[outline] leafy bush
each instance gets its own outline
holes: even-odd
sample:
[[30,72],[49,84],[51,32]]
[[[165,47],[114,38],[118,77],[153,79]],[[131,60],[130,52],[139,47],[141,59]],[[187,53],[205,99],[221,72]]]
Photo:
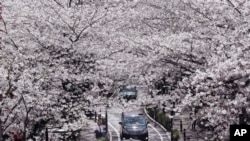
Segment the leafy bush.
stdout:
[[166,114],[165,116],[165,113],[161,112],[163,111],[157,110],[156,118],[157,122],[158,122],[162,125],[165,126],[169,120],[169,118]]
[[172,133],[173,134],[173,138],[174,140],[178,140],[180,138],[180,134],[178,130],[176,129],[174,129]]
[[100,137],[102,138],[98,138],[97,141],[106,141],[106,138],[104,137]]
[[151,108],[147,108],[147,112],[149,115],[149,116],[153,118],[154,116],[154,110]]

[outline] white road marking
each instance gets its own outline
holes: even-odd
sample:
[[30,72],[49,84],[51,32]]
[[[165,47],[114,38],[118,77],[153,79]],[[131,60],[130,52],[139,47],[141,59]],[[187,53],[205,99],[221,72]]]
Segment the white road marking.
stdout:
[[112,132],[109,131],[109,136],[110,134],[109,141],[112,141],[113,137],[112,139]]
[[163,139],[162,135],[158,132],[156,128],[155,128],[150,124],[148,125],[152,127],[150,128],[153,128],[157,133],[160,137],[161,141],[163,141]]
[[117,129],[110,123],[108,123],[113,129],[116,133],[118,137],[118,141],[122,141],[120,139],[120,135]]

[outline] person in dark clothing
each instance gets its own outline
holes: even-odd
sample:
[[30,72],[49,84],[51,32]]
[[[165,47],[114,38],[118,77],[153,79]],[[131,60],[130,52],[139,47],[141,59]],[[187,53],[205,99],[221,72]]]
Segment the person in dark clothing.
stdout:
[[198,108],[196,106],[194,109],[194,113],[195,117],[198,112]]
[[95,131],[96,138],[98,138],[103,137],[105,132],[104,127],[104,125],[102,125],[102,121],[100,121],[102,120],[98,121],[98,125]]
[[195,131],[196,129],[196,124],[197,120],[195,119],[192,124],[192,130]]
[[4,133],[2,137],[3,141],[7,140],[11,137],[9,133],[5,133],[5,135]]
[[192,117],[193,113],[190,113],[189,117],[191,121],[193,118]]
[[14,137],[14,141],[22,141],[22,136],[21,135],[22,133],[20,129],[19,132],[18,130],[15,134],[14,132],[14,136],[12,137]]

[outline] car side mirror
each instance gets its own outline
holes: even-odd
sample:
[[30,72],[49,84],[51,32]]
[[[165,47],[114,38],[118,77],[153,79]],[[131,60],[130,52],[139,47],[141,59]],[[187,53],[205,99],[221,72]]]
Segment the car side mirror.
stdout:
[[119,122],[120,125],[122,125],[122,122]]

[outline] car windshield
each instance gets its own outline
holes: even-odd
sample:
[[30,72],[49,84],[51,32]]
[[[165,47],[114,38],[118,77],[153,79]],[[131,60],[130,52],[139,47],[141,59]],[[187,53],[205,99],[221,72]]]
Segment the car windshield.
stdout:
[[136,115],[130,116],[132,115],[128,116],[124,116],[124,126],[145,126],[146,125],[146,121],[144,117],[144,116],[140,115]]
[[135,94],[136,90],[135,88],[123,88],[119,90],[121,91],[119,92],[134,92]]
[[135,88],[123,88],[121,89],[120,90],[120,94],[127,95],[136,95],[137,91]]

